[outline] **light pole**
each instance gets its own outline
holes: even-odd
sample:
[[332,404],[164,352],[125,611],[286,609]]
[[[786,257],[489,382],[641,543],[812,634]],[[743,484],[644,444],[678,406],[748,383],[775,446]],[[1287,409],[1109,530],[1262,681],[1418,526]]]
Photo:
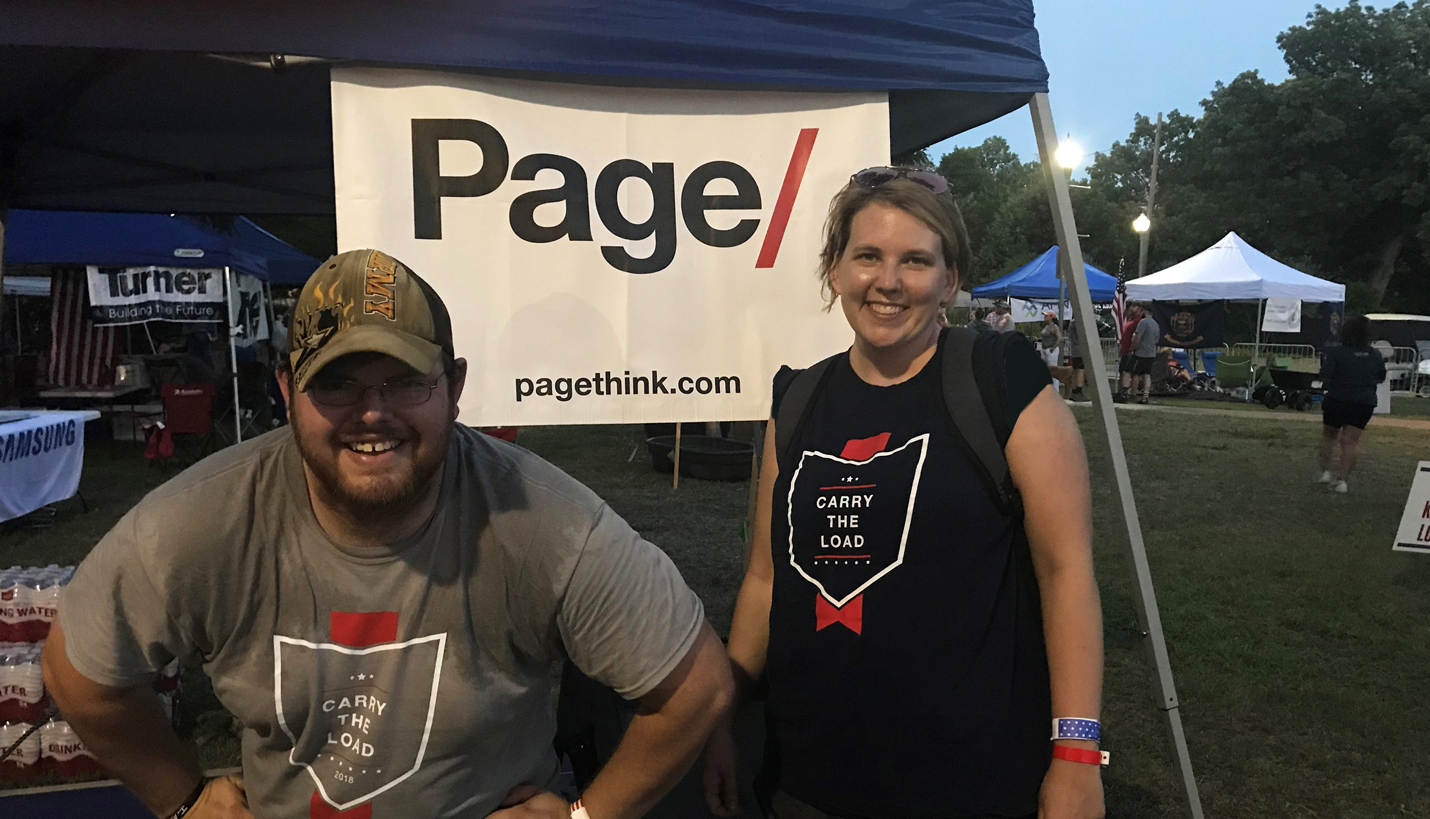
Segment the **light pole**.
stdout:
[[[1067,286],[1067,276],[1071,273],[1066,249],[1060,247],[1057,260],[1057,267],[1059,282],[1058,312],[1059,350],[1058,363],[1061,364],[1067,353],[1069,343],[1063,328],[1065,324],[1065,310]],[[1073,171],[1082,161],[1084,154],[1080,145],[1071,139],[1070,134],[1058,147],[1054,155],[1057,162],[1067,172],[1070,186]]]
[[1145,210],[1133,223],[1133,228],[1139,235],[1139,261],[1137,275],[1139,279],[1146,274],[1146,261],[1148,252],[1149,232],[1151,224],[1148,214],[1153,211],[1155,200],[1162,128],[1162,115],[1159,111],[1154,138],[1154,147],[1146,206]]

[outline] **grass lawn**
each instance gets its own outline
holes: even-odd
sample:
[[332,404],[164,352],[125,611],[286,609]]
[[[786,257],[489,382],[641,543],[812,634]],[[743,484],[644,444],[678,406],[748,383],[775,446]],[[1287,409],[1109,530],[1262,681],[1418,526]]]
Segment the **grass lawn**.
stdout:
[[[1430,432],[1372,426],[1349,495],[1334,495],[1312,482],[1318,425],[1279,418],[1280,409],[1263,419],[1145,412],[1119,413],[1190,744],[1207,815],[1219,817],[1430,817],[1430,710],[1425,704],[1430,666],[1430,558],[1389,551],[1417,459],[1430,460]],[[639,530],[667,551],[702,598],[718,631],[726,632],[742,568],[741,524],[746,511],[748,485],[683,480],[678,491],[651,469],[645,452],[626,462],[641,436],[636,426],[523,429],[520,441],[596,489]],[[1075,409],[1092,453],[1098,571],[1102,588],[1107,652],[1104,717],[1114,764],[1105,773],[1110,817],[1181,816],[1180,795],[1160,715],[1155,708],[1151,672],[1137,627],[1125,543],[1111,473],[1091,410]],[[145,469],[137,445],[106,442],[90,445],[83,487],[91,512],[67,501],[50,529],[0,531],[0,565],[76,561],[160,476]],[[224,737],[205,748],[205,760],[216,765],[236,758],[232,741]],[[206,701],[201,681],[189,679],[196,702]]]

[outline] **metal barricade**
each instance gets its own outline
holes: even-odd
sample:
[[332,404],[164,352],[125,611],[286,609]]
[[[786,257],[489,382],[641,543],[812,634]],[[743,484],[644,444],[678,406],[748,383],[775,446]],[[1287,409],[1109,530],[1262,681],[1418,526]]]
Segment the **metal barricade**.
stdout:
[[1387,379],[1393,392],[1417,393],[1421,378],[1420,369],[1421,356],[1418,349],[1405,347],[1392,347],[1386,361]]
[[1119,357],[1118,342],[1116,338],[1100,338],[1101,347],[1104,361],[1110,376],[1116,378],[1118,374]]
[[1319,356],[1315,348],[1309,345],[1281,344],[1273,344],[1263,343],[1259,345],[1251,343],[1238,343],[1231,346],[1231,354],[1236,357],[1243,357],[1257,359],[1254,364],[1259,365],[1264,363],[1268,355],[1272,356],[1277,359],[1289,359],[1294,362],[1298,361],[1319,362]]

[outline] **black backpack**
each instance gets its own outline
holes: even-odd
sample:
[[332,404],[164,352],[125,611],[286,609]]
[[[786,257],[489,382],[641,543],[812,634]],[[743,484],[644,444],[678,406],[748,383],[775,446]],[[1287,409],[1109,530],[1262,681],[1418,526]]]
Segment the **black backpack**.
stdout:
[[[939,377],[949,432],[979,473],[1000,511],[1022,525],[1022,502],[1010,475],[1004,451],[1011,432],[1007,411],[1004,351],[1015,334],[950,327],[941,331],[933,364],[939,367]],[[787,388],[776,415],[776,452],[781,472],[789,474],[796,465],[795,443],[809,420],[817,396],[821,393],[841,353],[823,360],[796,374]]]

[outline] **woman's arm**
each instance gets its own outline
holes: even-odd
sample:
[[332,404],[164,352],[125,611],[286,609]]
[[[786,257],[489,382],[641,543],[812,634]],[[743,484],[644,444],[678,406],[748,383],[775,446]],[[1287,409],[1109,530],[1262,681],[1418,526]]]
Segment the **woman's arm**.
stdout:
[[737,695],[734,708],[750,698],[753,687],[763,673],[769,636],[769,619],[773,573],[771,542],[771,524],[774,484],[778,476],[775,421],[771,419],[767,423],[757,497],[751,550],[747,558],[746,571],[738,596],[727,647],[736,679]]
[[733,618],[727,649],[736,688],[735,697],[725,719],[716,727],[707,741],[705,751],[704,789],[708,808],[717,816],[734,816],[740,812],[732,721],[741,704],[753,698],[758,681],[764,671],[769,638],[769,621],[773,580],[773,567],[771,545],[771,518],[773,506],[773,487],[778,474],[775,421],[771,419],[767,424],[756,503],[756,510],[751,547]]
[[[1025,510],[1025,525],[1039,586],[1050,675],[1053,717],[1099,718],[1103,667],[1102,627],[1099,597],[1093,571],[1090,486],[1085,452],[1075,418],[1051,387],[1046,387],[1020,414],[1005,450],[1012,478],[1022,496]],[[1055,758],[1045,779],[1041,798],[1044,817],[1102,817],[1103,807],[1099,767]],[[1062,744],[1087,748],[1097,747],[1091,742],[1058,741]]]

